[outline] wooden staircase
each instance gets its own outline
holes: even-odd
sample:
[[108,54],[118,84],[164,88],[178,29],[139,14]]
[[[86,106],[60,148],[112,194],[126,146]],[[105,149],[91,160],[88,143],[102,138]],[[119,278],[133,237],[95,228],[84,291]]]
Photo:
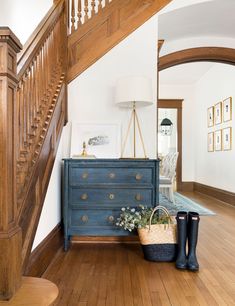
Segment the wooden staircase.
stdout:
[[110,1],[92,0],[54,0],[53,6],[34,32],[22,50],[22,46],[14,34],[6,27],[0,29],[0,165],[1,169],[0,186],[0,300],[7,300],[11,298],[22,284],[22,274],[26,269],[48,185],[63,126],[67,120],[67,84],[153,15],[171,1],[169,0],[114,0]]
[[69,26],[71,33],[68,37],[68,82],[72,81],[76,77],[100,58],[111,49],[155,14],[162,8],[168,4],[172,0],[120,0],[104,1],[104,6],[101,5],[101,1],[91,1],[92,6],[88,6],[88,0],[71,0],[70,15],[71,16]]

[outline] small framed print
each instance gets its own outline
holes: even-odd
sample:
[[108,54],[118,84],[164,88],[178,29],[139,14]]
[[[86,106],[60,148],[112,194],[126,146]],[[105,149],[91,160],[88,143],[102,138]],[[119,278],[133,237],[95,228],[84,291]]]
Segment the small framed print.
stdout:
[[220,130],[218,130],[214,132],[214,141],[215,151],[221,151],[222,149],[222,131]]
[[215,104],[214,109],[214,115],[215,119],[214,120],[216,125],[221,124],[222,122],[222,102],[218,102],[220,103]]
[[208,127],[210,127],[214,126],[214,108],[213,106],[207,109],[207,117]]
[[230,127],[226,128],[225,127],[222,131],[222,139],[223,149],[224,151],[231,150],[232,148],[232,128]]
[[210,132],[212,133],[208,133],[208,152],[213,152],[214,150],[214,132]]
[[232,97],[230,97],[224,100],[223,101],[223,122],[229,121],[232,120]]

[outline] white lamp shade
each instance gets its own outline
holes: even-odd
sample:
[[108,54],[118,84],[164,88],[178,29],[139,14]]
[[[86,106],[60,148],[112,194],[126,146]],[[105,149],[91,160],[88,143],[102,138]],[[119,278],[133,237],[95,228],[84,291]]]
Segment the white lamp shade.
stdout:
[[125,78],[119,79],[117,82],[115,96],[115,103],[122,107],[132,107],[134,102],[135,102],[136,107],[141,106],[145,106],[153,104],[152,85],[152,83],[150,79],[143,77],[127,77]]

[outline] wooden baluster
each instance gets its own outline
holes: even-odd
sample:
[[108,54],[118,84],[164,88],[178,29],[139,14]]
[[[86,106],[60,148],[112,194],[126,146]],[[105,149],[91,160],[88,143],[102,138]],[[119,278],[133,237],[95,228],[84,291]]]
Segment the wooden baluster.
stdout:
[[91,17],[95,14],[95,10],[96,2],[95,0],[91,0]]
[[88,19],[88,0],[85,0],[84,3],[84,24]]
[[98,13],[101,9],[102,11],[102,0],[98,0]]
[[82,0],[78,0],[78,4],[77,19],[77,29],[80,25],[81,27],[82,21],[81,23],[82,16],[81,1]]
[[75,0],[71,0],[71,32],[74,32],[75,30]]

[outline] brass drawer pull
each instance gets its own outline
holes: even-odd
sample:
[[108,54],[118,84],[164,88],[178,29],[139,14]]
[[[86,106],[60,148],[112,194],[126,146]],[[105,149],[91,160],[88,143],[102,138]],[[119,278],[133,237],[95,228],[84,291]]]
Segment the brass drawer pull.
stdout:
[[115,195],[111,193],[110,195],[109,193],[109,199],[112,200],[115,198]]
[[88,195],[85,193],[83,194],[82,194],[80,198],[83,200],[87,200],[88,199]]
[[114,221],[114,217],[112,215],[107,218],[107,219],[109,223],[113,223]]
[[88,173],[86,172],[85,171],[82,175],[82,176],[83,179],[87,179],[88,177]]
[[116,175],[114,174],[116,173],[109,173],[109,178],[114,179]]
[[141,198],[141,194],[136,194],[135,198],[137,202],[138,201],[141,201],[142,197]]
[[81,218],[82,222],[84,223],[88,222],[89,219],[87,215],[83,215]]
[[135,175],[136,180],[141,180],[142,179],[142,175],[138,173],[137,175],[136,173],[136,177]]

